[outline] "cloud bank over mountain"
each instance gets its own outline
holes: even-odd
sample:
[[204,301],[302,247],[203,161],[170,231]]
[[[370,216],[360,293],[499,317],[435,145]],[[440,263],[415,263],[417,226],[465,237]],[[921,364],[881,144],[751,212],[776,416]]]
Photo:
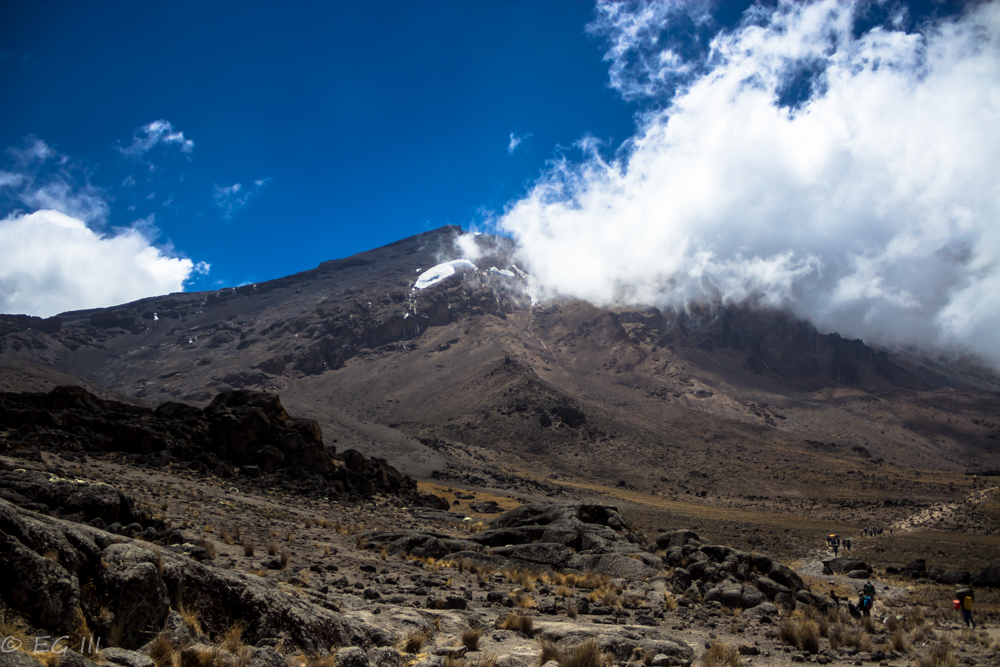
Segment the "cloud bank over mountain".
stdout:
[[[902,14],[863,32],[856,21],[867,5],[829,0],[811,3],[781,2],[772,8],[752,7],[733,31],[720,31],[700,45],[675,34],[704,34],[709,18],[696,3],[683,16],[673,2],[600,3],[591,31],[607,39],[612,85],[629,99],[646,99],[638,133],[609,158],[592,137],[581,140],[584,160],[558,159],[523,199],[510,204],[495,225],[520,241],[523,259],[549,294],[573,296],[604,304],[627,303],[681,307],[693,301],[753,302],[790,309],[823,328],[889,346],[910,345],[980,354],[1000,367],[1000,113],[1000,2],[971,6],[967,14],[904,31]],[[671,32],[679,21],[691,29]]]

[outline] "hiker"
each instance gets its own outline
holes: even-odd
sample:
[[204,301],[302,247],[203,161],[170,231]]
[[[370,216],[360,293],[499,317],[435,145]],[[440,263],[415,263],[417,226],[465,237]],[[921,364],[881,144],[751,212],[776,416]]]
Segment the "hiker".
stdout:
[[834,589],[831,589],[830,593],[830,597],[837,608],[839,609],[840,605],[840,599],[836,594]]
[[859,594],[859,600],[858,607],[863,615],[870,617],[870,613],[873,605],[873,597],[866,595],[863,592]]
[[975,623],[972,616],[972,606],[974,598],[974,594],[971,587],[966,587],[956,590],[956,597],[963,615],[964,621],[967,627],[971,627],[975,631]]
[[865,596],[867,596],[874,600],[876,593],[874,585],[871,581],[867,581],[864,585],[862,593]]
[[848,552],[852,551],[851,550],[851,540],[852,539],[848,538],[844,540],[844,544]]
[[839,548],[836,542],[836,541],[832,544],[832,548],[834,552],[835,557],[837,557]]

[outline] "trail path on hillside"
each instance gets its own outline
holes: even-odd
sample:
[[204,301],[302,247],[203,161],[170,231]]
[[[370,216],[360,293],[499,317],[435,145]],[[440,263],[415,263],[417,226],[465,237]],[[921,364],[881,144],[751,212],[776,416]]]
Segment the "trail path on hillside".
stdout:
[[[889,531],[907,533],[931,527],[943,518],[950,517],[957,509],[965,504],[976,504],[997,499],[1000,494],[1000,487],[990,487],[969,494],[960,502],[939,503],[893,523],[882,536],[874,537],[851,537],[854,546],[862,550],[854,553],[843,548],[839,552],[840,557],[864,559],[862,554],[863,547],[874,541],[892,539]],[[832,590],[835,586],[839,591],[847,588],[854,592],[855,597],[866,581],[862,579],[852,579],[844,574],[825,574],[823,562],[835,557],[831,549],[827,548],[812,549],[805,557],[794,564],[795,571],[801,576],[827,582]],[[907,588],[883,582],[875,582],[877,590],[876,598],[893,599],[907,596]]]
[[928,508],[924,509],[905,519],[900,520],[891,524],[892,531],[910,532],[931,527],[942,520],[950,517],[965,504],[979,504],[984,502],[996,500],[1000,493],[1000,487],[994,486],[971,493],[964,497],[961,502],[955,502],[939,503]]

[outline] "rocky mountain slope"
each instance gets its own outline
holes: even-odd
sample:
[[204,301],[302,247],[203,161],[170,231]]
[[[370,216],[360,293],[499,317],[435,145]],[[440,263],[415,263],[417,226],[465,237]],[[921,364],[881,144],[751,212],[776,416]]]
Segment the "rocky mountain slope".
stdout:
[[954,479],[919,480],[912,470],[1000,469],[1000,378],[983,368],[913,355],[893,355],[815,328],[784,313],[748,306],[710,305],[679,312],[632,308],[606,309],[575,301],[531,305],[531,278],[515,267],[508,241],[479,236],[478,271],[463,271],[426,289],[414,289],[416,278],[433,265],[462,256],[456,228],[443,228],[278,280],[215,292],[174,294],[107,309],[66,313],[47,319],[0,316],[0,362],[8,389],[46,389],[49,373],[66,373],[150,407],[169,400],[201,405],[234,388],[276,392],[295,413],[318,421],[329,443],[379,457],[420,478],[435,470],[460,478],[504,471],[676,497],[775,497],[813,493],[825,479],[847,476],[859,480],[864,495],[944,497]]

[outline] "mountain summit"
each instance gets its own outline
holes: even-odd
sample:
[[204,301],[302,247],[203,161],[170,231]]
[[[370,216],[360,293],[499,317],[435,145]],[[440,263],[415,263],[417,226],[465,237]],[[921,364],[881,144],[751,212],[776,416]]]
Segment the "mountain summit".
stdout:
[[872,475],[871,492],[889,495],[919,485],[911,471],[999,468],[1000,379],[985,369],[875,350],[861,342],[822,332],[786,313],[743,305],[704,304],[679,312],[647,308],[606,308],[575,300],[534,302],[529,267],[517,266],[509,239],[463,236],[459,227],[444,227],[281,279],[212,292],[171,294],[104,309],[69,312],[47,319],[0,315],[0,359],[4,390],[45,390],[69,377],[152,407],[166,401],[205,404],[223,390],[250,389],[279,393],[288,410],[319,422],[327,442],[385,458],[405,472],[502,483],[506,473],[567,483],[619,487],[664,496],[738,498],[806,493],[831,475]]

